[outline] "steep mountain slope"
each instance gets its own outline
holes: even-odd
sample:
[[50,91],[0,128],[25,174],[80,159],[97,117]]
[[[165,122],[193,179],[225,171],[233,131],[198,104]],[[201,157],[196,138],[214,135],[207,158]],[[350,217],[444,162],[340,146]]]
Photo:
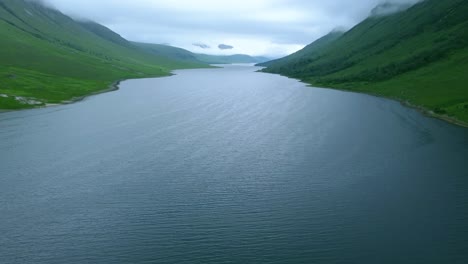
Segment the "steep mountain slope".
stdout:
[[78,25],[79,24],[84,28],[102,38],[106,40],[114,43],[121,46],[128,47],[132,48],[132,44],[121,36],[104,26],[99,24],[92,21],[77,21]]
[[169,75],[172,69],[199,67],[205,67],[207,64],[177,61],[145,52],[105,27],[91,22],[77,22],[56,10],[44,6],[36,2],[21,0],[0,0],[0,109],[26,108],[47,103],[58,103],[78,97],[84,96],[107,88],[114,82],[121,79]]
[[267,65],[266,72],[277,73],[301,79],[315,85],[332,87],[370,93],[394,98],[429,110],[440,117],[468,122],[468,46],[468,0],[426,0],[410,8],[397,13],[383,14],[376,13],[337,39],[313,52],[305,52],[294,59],[287,58]]
[[344,34],[344,32],[340,31],[333,31],[321,38],[320,38],[299,51],[288,56],[283,58],[258,64],[258,66],[271,67],[270,70],[278,69],[282,67],[290,67],[290,64],[294,64],[300,61],[306,57],[311,57],[319,53],[326,47]]

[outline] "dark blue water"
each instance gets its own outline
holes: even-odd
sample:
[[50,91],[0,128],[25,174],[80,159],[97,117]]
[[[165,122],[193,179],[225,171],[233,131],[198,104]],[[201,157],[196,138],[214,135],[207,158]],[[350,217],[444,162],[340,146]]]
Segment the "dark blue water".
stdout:
[[314,263],[468,263],[468,130],[426,117],[395,102],[360,94],[313,88],[288,78],[256,72],[254,67],[230,66],[224,69],[211,69],[180,71],[174,77],[125,81],[119,91],[100,95],[72,105],[0,114],[0,263]]

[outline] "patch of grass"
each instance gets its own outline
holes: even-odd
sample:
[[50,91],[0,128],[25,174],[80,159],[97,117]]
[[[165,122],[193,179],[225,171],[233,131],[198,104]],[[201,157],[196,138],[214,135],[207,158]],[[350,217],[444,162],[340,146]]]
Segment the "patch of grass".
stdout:
[[[113,81],[99,80],[88,80],[51,75],[29,70],[27,70],[16,68],[0,68],[0,74],[2,81],[0,87],[0,94],[6,94],[12,96],[18,96],[31,98],[35,98],[46,103],[60,103],[60,102],[87,95],[97,91],[106,89]],[[14,73],[15,78],[4,77]],[[10,109],[10,107],[1,107],[4,109]]]

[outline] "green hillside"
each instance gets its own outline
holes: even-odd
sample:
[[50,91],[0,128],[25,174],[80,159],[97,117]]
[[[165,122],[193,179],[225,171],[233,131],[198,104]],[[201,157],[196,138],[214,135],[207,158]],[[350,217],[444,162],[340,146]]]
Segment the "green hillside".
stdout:
[[179,61],[187,63],[193,63],[198,64],[202,63],[207,64],[197,59],[196,54],[184,49],[170,46],[162,44],[156,44],[146,43],[132,42],[133,45],[137,46],[145,51],[161,57],[164,57],[172,60]]
[[419,106],[442,118],[468,123],[468,0],[426,0],[406,10],[388,15],[373,15],[352,29],[336,39],[323,45],[316,43],[309,46],[310,51],[306,49],[281,60],[266,64],[265,72],[278,73],[303,80],[317,86],[330,87],[374,94],[394,98],[412,105]]
[[207,64],[174,60],[167,57],[149,53],[127,41],[115,33],[103,26],[92,22],[78,22],[63,14],[58,11],[45,7],[35,2],[20,0],[0,0],[0,109],[10,109],[29,108],[43,105],[47,103],[59,103],[108,89],[111,84],[121,79],[164,76],[169,75],[171,70],[184,68],[205,67]]
[[286,57],[271,61],[268,61],[263,63],[259,63],[258,66],[269,67],[273,70],[274,69],[279,69],[282,67],[288,68],[297,63],[301,63],[303,58],[308,57],[317,56],[323,49],[336,40],[342,36],[345,32],[338,31],[334,31],[321,38],[306,46],[306,47],[299,51]]

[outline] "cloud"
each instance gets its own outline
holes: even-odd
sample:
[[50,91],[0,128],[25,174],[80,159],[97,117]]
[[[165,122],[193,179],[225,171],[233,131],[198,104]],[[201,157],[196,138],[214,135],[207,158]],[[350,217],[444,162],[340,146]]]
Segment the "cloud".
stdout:
[[211,47],[209,45],[201,43],[194,43],[191,45],[204,49],[210,49]]
[[405,3],[383,3],[374,8],[371,12],[371,16],[385,16],[389,15],[406,10],[410,7],[411,7],[411,4]]
[[224,44],[220,44],[219,46],[218,44],[218,48],[222,50],[229,50],[234,48],[233,46]]
[[[76,17],[90,19],[109,27],[126,38],[136,41],[159,43],[167,43],[194,51],[215,54],[226,54],[245,53],[251,55],[282,56],[295,51],[299,49],[336,28],[350,28],[370,15],[373,8],[382,2],[415,4],[418,0],[361,0],[357,1],[341,0],[329,0],[325,1],[311,0],[257,0],[253,1],[185,0],[99,0],[45,0],[63,12]],[[227,50],[218,49],[219,43],[228,43],[234,48]],[[203,36],[203,43],[199,43],[199,38]],[[207,45],[202,47],[193,43]]]

